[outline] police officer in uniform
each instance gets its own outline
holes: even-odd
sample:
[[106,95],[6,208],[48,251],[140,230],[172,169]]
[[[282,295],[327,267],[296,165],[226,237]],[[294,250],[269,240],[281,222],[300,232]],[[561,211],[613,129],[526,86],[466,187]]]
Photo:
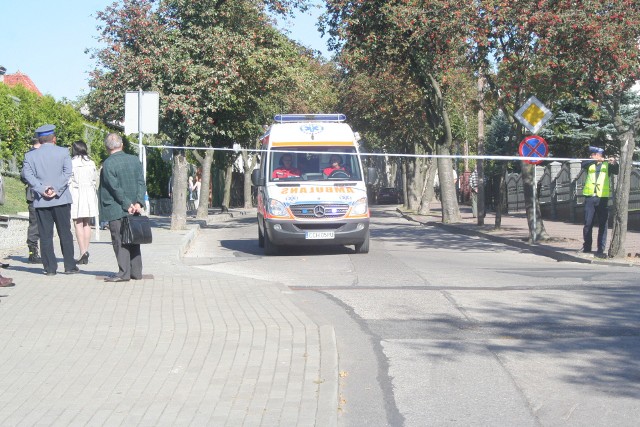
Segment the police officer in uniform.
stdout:
[[[38,244],[39,242],[39,235],[35,210],[33,203],[35,197],[31,186],[29,185],[24,176],[24,167],[21,173],[21,180],[26,186],[25,190],[26,196],[26,200],[28,204],[29,222],[27,233],[27,238],[26,242],[28,246],[29,254],[28,262],[34,264],[38,264],[42,262],[39,252]],[[31,141],[32,145],[31,151],[40,148],[40,144],[38,138],[34,136]]]
[[584,184],[583,193],[585,199],[584,206],[584,220],[583,237],[584,241],[582,251],[585,253],[592,253],[592,232],[596,219],[598,226],[597,249],[595,256],[599,258],[606,258],[605,249],[607,238],[608,206],[610,191],[610,175],[617,175],[619,171],[619,165],[615,158],[611,157],[606,161],[604,157],[604,149],[591,146],[589,148],[591,160],[583,162],[582,167],[586,176]]
[[73,236],[71,232],[71,210],[72,196],[69,190],[69,181],[72,174],[72,163],[68,148],[56,146],[55,126],[48,124],[39,127],[36,131],[41,147],[26,153],[23,167],[24,177],[32,188],[34,195],[34,204],[41,242],[42,262],[46,275],[55,275],[57,271],[57,261],[54,251],[53,237],[54,233],[54,225],[58,232],[64,263],[65,274],[73,274],[79,271],[74,258],[74,251]]

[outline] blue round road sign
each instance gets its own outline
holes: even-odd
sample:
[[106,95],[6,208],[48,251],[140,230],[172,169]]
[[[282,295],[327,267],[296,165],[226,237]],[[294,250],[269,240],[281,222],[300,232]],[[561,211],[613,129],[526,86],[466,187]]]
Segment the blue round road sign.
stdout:
[[527,163],[532,164],[539,164],[544,160],[542,159],[548,155],[549,151],[547,143],[544,139],[536,135],[535,135],[524,138],[520,144],[519,149],[519,154],[523,157],[540,157],[542,160],[523,160]]

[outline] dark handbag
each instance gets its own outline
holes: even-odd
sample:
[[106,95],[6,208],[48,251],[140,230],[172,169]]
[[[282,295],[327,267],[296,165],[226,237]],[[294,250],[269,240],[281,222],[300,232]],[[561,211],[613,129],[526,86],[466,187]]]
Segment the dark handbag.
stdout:
[[123,245],[130,245],[147,244],[152,243],[152,235],[149,217],[141,215],[129,215],[122,218],[121,225],[121,241]]

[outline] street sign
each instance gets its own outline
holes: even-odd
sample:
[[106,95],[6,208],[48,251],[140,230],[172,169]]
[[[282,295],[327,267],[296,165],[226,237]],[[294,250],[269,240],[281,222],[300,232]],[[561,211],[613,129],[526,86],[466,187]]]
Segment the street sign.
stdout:
[[[544,158],[548,155],[549,151],[547,142],[542,138],[536,135],[532,135],[534,136],[529,136],[523,139],[519,147],[519,152],[522,157],[537,157]],[[523,160],[527,163],[536,165],[541,163],[543,159],[535,161],[533,160]]]
[[514,115],[516,119],[532,133],[536,133],[553,115],[551,111],[540,101],[535,96],[531,96],[519,110]]
[[[159,98],[159,92],[127,91],[125,95],[125,134],[129,135],[133,133],[158,134]],[[140,121],[140,126],[137,125]]]

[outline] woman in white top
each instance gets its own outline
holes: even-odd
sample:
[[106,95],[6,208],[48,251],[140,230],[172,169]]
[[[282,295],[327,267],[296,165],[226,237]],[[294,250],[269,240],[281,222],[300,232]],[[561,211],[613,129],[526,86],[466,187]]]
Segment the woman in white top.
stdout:
[[192,176],[189,177],[189,183],[188,181],[189,186],[190,202],[193,201],[193,206],[197,211],[199,204],[200,193],[201,183],[201,177],[198,171],[195,178],[195,183]]
[[97,185],[97,173],[95,164],[89,157],[87,153],[87,145],[82,141],[75,141],[72,146],[72,168],[73,170],[69,186],[73,201],[71,208],[71,216],[75,224],[76,238],[81,256],[77,261],[78,264],[87,264],[89,256],[88,250],[91,237],[91,219],[98,215]]

